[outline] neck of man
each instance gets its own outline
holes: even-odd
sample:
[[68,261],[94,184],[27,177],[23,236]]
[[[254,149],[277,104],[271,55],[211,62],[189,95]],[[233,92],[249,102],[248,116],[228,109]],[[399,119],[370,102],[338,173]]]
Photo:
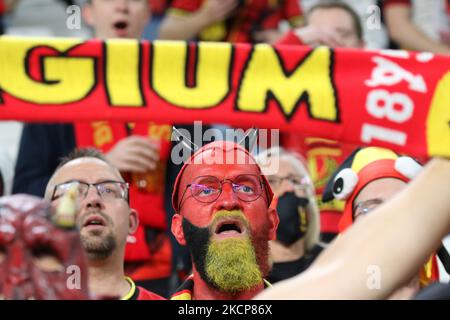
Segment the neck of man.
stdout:
[[244,291],[240,293],[232,295],[227,293],[221,292],[214,288],[210,286],[202,279],[200,275],[194,267],[193,273],[194,289],[192,293],[192,299],[195,300],[250,300],[262,291],[264,290],[264,283],[262,278],[261,283],[253,289]]
[[305,249],[304,238],[298,240],[291,245],[287,246],[278,241],[274,240],[269,242],[270,248],[271,257],[274,262],[284,262],[295,261],[303,257],[305,253]]
[[131,287],[129,283],[125,278],[123,262],[124,255],[123,251],[121,255],[116,252],[107,258],[103,259],[88,259],[89,290],[95,297],[106,297],[121,298],[130,292]]

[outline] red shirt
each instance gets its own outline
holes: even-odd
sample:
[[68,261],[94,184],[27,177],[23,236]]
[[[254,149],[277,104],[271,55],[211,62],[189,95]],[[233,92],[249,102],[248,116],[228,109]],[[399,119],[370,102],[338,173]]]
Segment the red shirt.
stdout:
[[149,6],[151,9],[152,14],[156,16],[162,16],[165,12],[168,6],[169,2],[169,0],[148,0]]
[[2,15],[5,11],[5,5],[4,0],[0,0],[0,15]]
[[304,44],[300,38],[292,31],[288,31],[279,41],[277,41],[276,45],[304,45]]
[[[225,21],[211,25],[201,31],[198,36],[198,40],[207,41],[214,41],[241,42],[252,43],[252,32],[278,28],[279,21],[288,20],[293,26],[298,24],[302,13],[297,0],[287,0],[283,1],[277,0],[249,0],[238,8],[236,14]],[[170,12],[181,15],[189,14],[198,10],[202,5],[205,0],[174,0],[170,8]]]
[[168,300],[164,298],[139,286],[136,287],[137,296],[135,300]]

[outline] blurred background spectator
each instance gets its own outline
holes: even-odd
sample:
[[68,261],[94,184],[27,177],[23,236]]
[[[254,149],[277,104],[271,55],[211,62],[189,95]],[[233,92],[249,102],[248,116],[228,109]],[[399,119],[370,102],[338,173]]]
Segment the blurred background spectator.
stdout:
[[8,14],[12,12],[14,8],[18,1],[19,0],[0,0],[0,35],[4,33],[4,28],[5,28],[4,24],[5,14]]
[[319,2],[306,11],[305,18],[305,25],[292,31],[287,33],[277,44],[305,45],[312,46],[316,46],[323,45],[333,47],[361,48],[365,47],[363,28],[358,15],[351,7],[344,3],[334,0]]
[[288,21],[292,27],[299,26],[301,22],[301,12],[298,0],[271,1],[267,0],[253,0],[249,1],[229,0],[174,0],[161,26],[159,35],[159,39],[184,40],[221,41],[237,43],[242,42],[250,43],[261,42],[274,43],[283,35],[279,30],[279,24],[283,21]]
[[[267,176],[270,185],[274,193],[274,200],[270,206],[276,208],[280,220],[277,231],[277,239],[270,242],[270,254],[272,265],[271,271],[267,279],[271,284],[294,276],[307,269],[322,249],[322,244],[319,245],[320,223],[319,210],[315,198],[314,186],[307,170],[300,156],[294,153],[288,152],[281,148],[275,147],[259,153],[256,159],[262,170]],[[275,167],[279,167],[276,173],[272,172]]]
[[[339,224],[339,231],[343,233],[354,224],[366,219],[370,212],[390,199],[403,190],[412,179],[419,174],[423,166],[409,156],[401,156],[388,149],[376,147],[356,148],[334,173],[327,184],[323,197],[323,201],[328,201],[337,198],[345,201],[344,211]],[[440,280],[436,254],[432,254],[427,262],[409,282],[400,287],[391,295],[389,299],[411,299],[423,288],[432,283]]]
[[426,51],[443,54],[450,54],[450,1],[446,0],[435,0],[431,1],[421,0],[384,0],[384,17],[391,37],[401,49],[421,51]]
[[[386,48],[389,44],[388,36],[386,28],[381,20],[381,0],[341,0],[333,2],[339,2],[348,5],[355,13],[359,18],[362,31],[363,39],[366,48],[373,49]],[[298,0],[301,6],[303,12],[308,12],[313,7],[320,4],[331,2],[326,0]]]

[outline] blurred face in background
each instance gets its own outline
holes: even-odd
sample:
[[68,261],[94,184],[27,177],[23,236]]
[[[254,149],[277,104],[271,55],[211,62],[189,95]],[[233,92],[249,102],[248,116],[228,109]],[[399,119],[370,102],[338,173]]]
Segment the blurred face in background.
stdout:
[[149,21],[151,16],[148,0],[91,0],[84,6],[83,15],[86,23],[94,29],[95,37],[100,39],[115,38],[140,38],[146,25]]
[[353,210],[354,222],[364,217],[368,213],[404,189],[407,185],[404,181],[394,178],[382,178],[373,181],[369,183],[363,188],[355,199],[353,205]]
[[[276,175],[271,175],[267,176],[270,185],[273,191],[275,196],[279,198],[279,197],[288,192],[293,192],[299,197],[307,197],[306,189],[310,183],[309,177],[303,175],[296,170],[288,159],[280,158],[279,170]],[[263,172],[264,174],[264,167],[262,167]]]
[[342,8],[317,8],[310,12],[307,17],[307,25],[334,29],[339,35],[343,44],[343,47],[354,48],[361,48],[364,46],[364,42],[359,38],[354,21],[351,14]]
[[[307,234],[315,234],[315,230],[317,226],[316,219],[317,213],[315,209],[314,190],[311,179],[308,174],[306,169],[295,155],[291,154],[279,155],[275,152],[270,158],[278,158],[279,165],[276,174],[266,175],[274,194],[274,200],[270,206],[276,209],[280,220],[277,231],[276,243],[270,243],[274,261],[292,261],[301,257],[302,251],[305,245],[303,241]],[[285,248],[289,248],[291,256],[287,257],[286,252],[279,251],[273,246],[277,243]],[[269,173],[268,168],[262,165],[262,171]],[[262,157],[260,163],[265,163]],[[309,225],[314,226],[309,230]],[[312,235],[307,237],[312,240]],[[311,241],[308,239],[308,246]]]

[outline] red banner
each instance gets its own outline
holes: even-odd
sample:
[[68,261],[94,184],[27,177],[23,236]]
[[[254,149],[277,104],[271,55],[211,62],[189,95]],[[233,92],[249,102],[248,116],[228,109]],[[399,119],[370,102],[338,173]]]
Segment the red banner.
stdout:
[[83,41],[72,39],[45,39],[1,37],[0,42],[0,119],[11,120],[59,122],[71,122],[81,120],[122,120],[127,121],[150,120],[162,123],[185,123],[200,119],[206,123],[225,123],[239,127],[255,126],[301,132],[314,136],[355,143],[378,145],[419,156],[437,155],[450,157],[450,57],[401,51],[363,51],[347,49],[314,48],[287,46],[272,47],[264,44],[255,45],[219,43],[151,42],[129,40]]

